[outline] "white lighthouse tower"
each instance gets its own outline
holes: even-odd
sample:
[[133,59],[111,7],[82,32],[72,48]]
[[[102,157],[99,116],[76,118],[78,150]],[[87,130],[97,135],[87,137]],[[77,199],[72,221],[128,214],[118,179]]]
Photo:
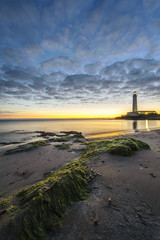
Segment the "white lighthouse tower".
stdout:
[[137,112],[137,96],[136,91],[134,91],[133,96],[133,112]]
[[146,119],[145,116],[146,115],[150,117],[151,115],[148,114],[152,114],[152,116],[156,117],[157,115],[156,111],[152,111],[144,110],[146,111],[142,110],[138,110],[137,103],[137,95],[135,90],[133,93],[133,99],[132,112],[128,112],[126,116],[130,118],[131,116],[131,118],[134,117],[133,119],[135,119],[135,116],[137,120],[138,118],[136,117],[140,117],[142,119]]

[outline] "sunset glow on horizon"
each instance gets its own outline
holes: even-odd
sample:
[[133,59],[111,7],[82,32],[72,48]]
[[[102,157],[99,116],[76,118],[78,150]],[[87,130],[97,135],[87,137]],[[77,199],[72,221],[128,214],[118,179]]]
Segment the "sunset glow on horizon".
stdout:
[[[5,118],[12,119],[18,119],[22,118],[26,119],[39,118],[45,119],[43,118],[50,119],[68,119],[73,118],[77,119],[82,118],[113,118],[121,115],[122,113],[118,108],[116,111],[114,109],[110,110],[101,109],[93,109],[92,111],[92,108],[82,109],[78,111],[77,111],[73,108],[71,109],[70,107],[69,112],[69,114],[67,109],[65,109],[57,110],[56,112],[52,113],[50,111],[37,109],[36,112],[32,112],[29,110],[24,112],[22,111],[17,113],[13,115],[10,113],[6,113],[6,117],[4,116],[1,117],[1,119],[7,119]],[[124,115],[125,113],[125,112],[123,113]]]
[[85,0],[80,1],[68,0],[60,0],[56,1],[50,0],[30,1],[20,0],[1,0],[0,3],[0,84],[0,119],[37,118],[112,118],[123,115],[132,110],[132,96],[134,91],[137,91],[138,103],[138,109],[142,111],[144,110],[155,111],[160,114],[160,49],[159,45],[160,39],[159,29],[160,17],[160,1],[156,0],[137,0],[133,1],[127,0],[116,0],[112,1],[108,0]]

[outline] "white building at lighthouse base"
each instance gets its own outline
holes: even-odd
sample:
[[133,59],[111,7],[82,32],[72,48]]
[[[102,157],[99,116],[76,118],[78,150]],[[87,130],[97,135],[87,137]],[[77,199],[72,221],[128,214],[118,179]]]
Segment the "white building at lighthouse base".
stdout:
[[155,114],[157,114],[156,111],[135,111],[133,112],[127,112],[127,116],[133,117],[137,117],[141,115]]

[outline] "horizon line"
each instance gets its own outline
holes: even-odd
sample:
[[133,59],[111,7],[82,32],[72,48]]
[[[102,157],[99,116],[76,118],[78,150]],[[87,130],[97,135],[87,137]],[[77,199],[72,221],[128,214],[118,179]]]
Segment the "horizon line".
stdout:
[[92,119],[114,119],[118,116],[114,117],[93,117],[79,118],[0,118],[0,120],[78,120],[85,119],[83,120]]

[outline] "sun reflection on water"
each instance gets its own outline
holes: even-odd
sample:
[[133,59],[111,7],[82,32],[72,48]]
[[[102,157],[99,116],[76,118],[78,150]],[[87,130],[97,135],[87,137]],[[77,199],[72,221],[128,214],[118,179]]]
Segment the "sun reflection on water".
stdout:
[[150,131],[149,127],[148,120],[145,121],[146,130],[149,131]]

